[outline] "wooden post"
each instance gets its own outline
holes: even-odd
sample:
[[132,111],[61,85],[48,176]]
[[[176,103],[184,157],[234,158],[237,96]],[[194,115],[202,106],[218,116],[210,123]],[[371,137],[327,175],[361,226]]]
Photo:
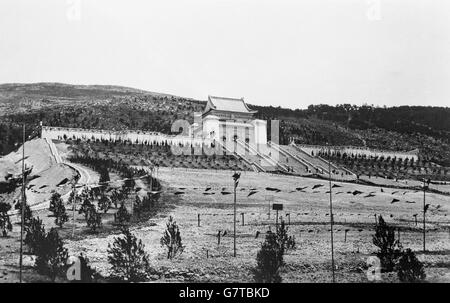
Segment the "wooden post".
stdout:
[[278,208],[276,211],[276,227],[278,227]]
[[236,257],[236,188],[237,186],[235,182],[234,191],[234,212],[233,233],[233,256]]
[[200,214],[198,214],[198,227],[200,227]]
[[74,238],[75,228],[75,220],[76,202],[76,184],[77,180],[76,179],[73,185],[72,190],[74,195],[73,196],[73,202],[72,200],[73,206],[72,212],[73,210],[72,218],[73,216],[72,221],[73,225],[72,230],[72,238]]
[[218,245],[220,245],[221,235],[221,231],[219,230],[217,235],[218,239]]
[[290,213],[287,213],[286,215],[288,218],[288,225],[290,225]]
[[345,235],[344,238],[344,242],[346,242],[347,236],[347,234],[348,230],[345,230],[344,235]]
[[426,250],[426,209],[425,194],[426,190],[425,179],[423,181],[423,250],[424,254]]
[[332,282],[335,283],[335,273],[334,254],[334,247],[333,230],[333,226],[334,222],[332,204],[332,195],[331,174],[331,151],[329,146],[328,148],[328,160],[329,180],[329,185],[330,211],[330,217],[331,237],[331,252],[332,278]]
[[19,282],[22,283],[22,275],[23,253],[23,243],[24,225],[25,207],[26,203],[25,198],[26,200],[26,189],[25,184],[26,180],[25,171],[25,162],[24,164],[25,158],[25,123],[23,126],[23,133],[22,160],[22,187],[21,216],[21,220],[20,241],[20,248],[19,269]]

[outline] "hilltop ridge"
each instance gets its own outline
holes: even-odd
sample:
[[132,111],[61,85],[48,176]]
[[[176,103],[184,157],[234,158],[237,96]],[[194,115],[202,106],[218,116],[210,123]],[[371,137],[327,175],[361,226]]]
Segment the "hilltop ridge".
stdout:
[[[109,85],[74,85],[58,83],[11,84],[0,84],[0,155],[10,153],[20,142],[20,124],[25,123],[31,128],[36,127],[40,121],[49,126],[58,126],[117,130],[138,129],[171,133],[171,123],[179,118],[193,122],[193,112],[202,111],[206,101],[125,87]],[[310,105],[307,109],[295,110],[280,107],[251,105],[248,105],[259,112],[256,117],[267,120],[280,120],[280,144],[287,144],[292,140],[300,144],[327,145],[348,145],[379,149],[408,151],[419,148],[421,158],[446,166],[450,166],[450,108],[446,107],[417,106],[411,107],[405,106],[388,108],[365,105],[361,106],[346,104],[336,106],[320,105]]]

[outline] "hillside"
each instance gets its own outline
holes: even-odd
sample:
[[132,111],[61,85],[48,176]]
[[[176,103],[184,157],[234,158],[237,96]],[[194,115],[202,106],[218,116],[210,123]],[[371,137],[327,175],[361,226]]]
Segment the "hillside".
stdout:
[[[172,122],[178,119],[185,119],[192,122],[194,111],[202,111],[205,101],[117,86],[89,86],[52,83],[39,83],[35,84],[0,84],[0,156],[9,153],[20,144],[21,131],[19,124],[25,122],[31,131],[41,120],[45,125],[118,130],[141,129],[169,133]],[[334,107],[325,105],[312,105],[303,110],[298,109],[294,110],[278,107],[250,106],[259,111],[258,117],[266,120],[281,119],[280,144],[287,144],[292,138],[298,143],[323,145],[329,143],[335,145],[352,145],[373,148],[405,151],[419,149],[421,158],[446,166],[450,166],[450,108],[426,107],[410,107],[406,106],[389,108],[343,104]]]

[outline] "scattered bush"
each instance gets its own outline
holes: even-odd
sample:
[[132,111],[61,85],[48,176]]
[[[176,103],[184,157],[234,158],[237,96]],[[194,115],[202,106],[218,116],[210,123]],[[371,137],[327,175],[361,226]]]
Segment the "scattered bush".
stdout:
[[30,219],[30,224],[26,227],[25,231],[25,235],[24,242],[29,248],[29,253],[34,254],[39,250],[38,246],[43,244],[46,237],[46,234],[44,226],[42,222],[43,221],[38,218],[40,217],[34,218],[34,217]]
[[[25,204],[24,217],[24,226],[29,226],[30,223],[33,216],[32,213],[30,206],[27,204]],[[22,204],[19,200],[15,206],[15,208],[18,212],[17,215],[19,218],[21,220],[22,214]],[[21,222],[20,220],[20,224]]]
[[400,256],[396,265],[396,268],[399,280],[402,282],[419,282],[424,280],[426,276],[423,265],[417,258],[415,254],[411,249],[406,249],[408,250],[403,251]]
[[102,195],[98,203],[98,205],[99,209],[105,213],[109,210],[112,204],[111,199],[109,199],[106,195]]
[[171,215],[166,224],[166,229],[164,232],[163,236],[160,241],[161,245],[162,246],[167,248],[167,258],[172,259],[178,255],[181,255],[185,247],[182,245],[182,241],[178,225],[173,219]]
[[68,257],[68,253],[66,248],[64,248],[62,239],[60,238],[58,233],[56,229],[52,228],[46,235],[42,241],[36,248],[36,267],[38,272],[45,275],[49,276],[52,282],[54,282],[57,276],[65,274],[66,264]]
[[0,228],[2,231],[2,236],[5,237],[7,236],[8,231],[11,232],[12,230],[12,225],[9,217],[8,212],[11,208],[11,205],[7,203],[1,202],[0,205]]
[[86,216],[86,222],[88,227],[90,228],[92,232],[96,232],[96,230],[102,226],[102,223],[101,214],[99,213],[94,205],[92,205],[88,210]]
[[401,251],[401,247],[398,240],[396,240],[395,235],[395,228],[387,225],[382,216],[379,216],[378,221],[373,239],[373,244],[379,248],[379,250],[376,254],[380,260],[382,268],[385,272],[389,272],[393,270],[395,265],[396,260],[400,255]]
[[145,250],[141,240],[139,240],[130,232],[128,228],[122,228],[122,237],[116,237],[112,245],[108,244],[108,261],[112,267],[111,272],[112,270],[111,278],[121,281],[134,282],[140,282],[148,280],[150,270],[149,257]]
[[266,235],[265,240],[257,254],[257,265],[255,269],[253,269],[253,273],[255,281],[259,283],[279,283],[283,280],[280,275],[279,270],[282,265],[282,251],[280,248],[279,242],[277,238],[277,235],[269,231]]
[[55,218],[55,224],[61,228],[65,222],[67,222],[69,218],[66,212],[66,209],[62,200],[63,199],[57,199],[51,207],[52,209],[53,215]]
[[121,225],[125,224],[125,223],[130,221],[131,217],[131,216],[127,210],[123,202],[122,202],[120,207],[115,215],[115,221]]
[[60,193],[54,192],[51,197],[50,202],[49,211],[53,213],[55,212],[57,205],[59,205],[63,203],[62,200]]

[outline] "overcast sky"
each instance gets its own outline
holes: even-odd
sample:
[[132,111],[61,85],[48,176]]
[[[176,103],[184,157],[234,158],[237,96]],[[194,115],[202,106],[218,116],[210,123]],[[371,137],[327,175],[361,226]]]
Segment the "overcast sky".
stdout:
[[21,82],[59,82],[77,84],[110,84],[127,86],[205,100],[208,95],[243,97],[251,104],[304,108],[310,104],[326,103],[333,104],[420,105],[450,106],[450,1],[446,0],[250,0],[157,0],[0,0],[0,83]]

